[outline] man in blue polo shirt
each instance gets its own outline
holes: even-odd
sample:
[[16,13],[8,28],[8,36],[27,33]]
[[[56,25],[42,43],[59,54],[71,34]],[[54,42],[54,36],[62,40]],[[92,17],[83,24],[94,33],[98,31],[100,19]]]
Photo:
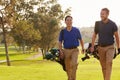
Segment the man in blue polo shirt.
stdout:
[[94,50],[94,45],[97,34],[98,34],[98,52],[100,59],[100,61],[99,59],[101,65],[103,74],[104,80],[110,80],[111,73],[112,69],[112,62],[114,55],[115,51],[114,44],[114,35],[116,39],[117,49],[118,47],[118,52],[120,52],[119,37],[118,33],[118,29],[115,23],[109,19],[108,18],[109,14],[109,10],[107,8],[103,8],[101,11],[101,21],[97,21],[95,25],[94,31],[92,39],[92,43],[91,52],[95,51]]
[[[84,46],[81,34],[80,33],[79,29],[76,28],[72,26],[72,17],[70,16],[66,16],[65,18],[66,28],[62,30],[61,31],[59,37],[59,45],[60,53],[62,54],[60,54],[63,59],[64,56],[65,62],[65,67],[68,78],[68,80],[76,80],[76,72],[78,63],[77,62],[79,51],[79,49],[77,47],[79,46],[79,42],[81,43],[82,51],[84,51]],[[62,43],[64,48],[63,50],[62,48]]]

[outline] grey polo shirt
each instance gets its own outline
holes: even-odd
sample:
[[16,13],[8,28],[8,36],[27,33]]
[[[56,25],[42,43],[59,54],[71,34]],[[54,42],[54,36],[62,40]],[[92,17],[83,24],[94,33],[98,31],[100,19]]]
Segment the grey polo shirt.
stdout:
[[104,23],[101,21],[96,21],[94,30],[97,35],[98,33],[98,45],[112,45],[114,42],[114,31],[115,33],[118,29],[116,25],[113,21],[109,20],[108,23]]

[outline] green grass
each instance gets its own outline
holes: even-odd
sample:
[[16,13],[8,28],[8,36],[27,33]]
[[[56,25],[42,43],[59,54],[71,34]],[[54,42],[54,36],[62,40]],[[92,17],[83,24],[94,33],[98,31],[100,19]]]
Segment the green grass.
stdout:
[[[63,71],[61,66],[58,63],[50,61],[38,59],[36,60],[27,60],[23,59],[31,56],[32,56],[32,54],[28,55],[28,54],[14,53],[15,54],[19,54],[17,55],[10,55],[10,59],[13,59],[13,61],[11,61],[11,65],[13,66],[6,66],[6,63],[0,63],[0,80],[67,80],[67,76],[65,72]],[[77,72],[77,80],[103,80],[102,75],[101,68],[99,64],[98,60],[92,58],[89,60],[84,61],[86,62],[82,62],[80,58],[84,55],[80,55],[79,58],[79,64]],[[120,54],[113,62],[113,70],[111,78],[111,80],[120,80]],[[3,56],[1,57],[0,55],[0,58],[4,57]],[[12,54],[11,52],[10,54]]]
[[[30,53],[23,54],[23,52],[22,51],[18,51],[13,47],[15,46],[12,46],[8,47],[10,59],[10,60],[14,61],[12,60],[23,60],[30,57],[31,56],[35,55],[36,54],[38,53],[36,52],[32,52],[29,54]],[[3,46],[0,46],[0,60],[5,60],[6,58],[5,54],[6,56],[5,51],[5,50]]]

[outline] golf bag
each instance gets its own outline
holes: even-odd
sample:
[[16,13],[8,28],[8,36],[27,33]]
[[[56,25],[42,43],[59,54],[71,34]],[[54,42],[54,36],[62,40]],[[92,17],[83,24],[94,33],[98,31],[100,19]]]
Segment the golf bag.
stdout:
[[61,65],[62,65],[63,70],[66,71],[65,69],[65,65],[64,58],[60,58],[60,53],[59,49],[55,48],[53,48],[49,50],[50,51],[46,53],[45,58],[48,60],[55,61],[59,63]]
[[[95,44],[94,49],[93,53],[92,51],[91,53],[90,49],[92,45],[90,42],[86,50],[85,51],[85,55],[82,59],[81,57],[82,61],[85,61],[86,59],[90,59],[90,56],[92,56],[98,60],[99,60],[98,48],[98,44]],[[117,56],[118,55],[120,54],[116,52],[116,48],[115,51],[113,59],[115,59]]]

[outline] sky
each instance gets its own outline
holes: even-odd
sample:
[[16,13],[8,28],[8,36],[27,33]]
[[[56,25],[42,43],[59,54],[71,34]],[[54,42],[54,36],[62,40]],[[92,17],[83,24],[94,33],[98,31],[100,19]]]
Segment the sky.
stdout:
[[[118,0],[58,0],[58,1],[61,5],[63,10],[67,9],[67,8],[71,7],[71,15],[73,18],[73,26],[80,27],[89,27],[94,26],[95,22],[96,21],[100,20],[100,12],[102,8],[108,8],[110,11],[109,19],[110,19],[116,23],[118,25],[120,25],[120,9],[119,11],[120,7],[120,1]],[[63,24],[64,26],[66,25],[64,24]]]

